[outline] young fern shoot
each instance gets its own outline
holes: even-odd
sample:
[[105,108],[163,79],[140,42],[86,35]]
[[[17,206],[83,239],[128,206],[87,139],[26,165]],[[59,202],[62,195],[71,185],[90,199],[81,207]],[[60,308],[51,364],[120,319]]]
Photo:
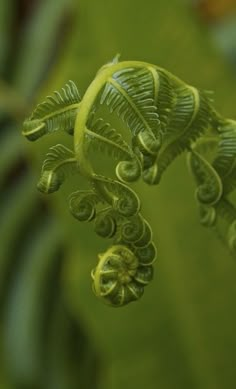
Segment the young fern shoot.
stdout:
[[[131,188],[129,184],[141,178],[149,185],[154,185],[159,183],[164,172],[174,159],[184,151],[188,151],[188,164],[197,185],[196,198],[199,205],[202,225],[217,229],[220,219],[224,220],[224,228],[222,234],[231,251],[236,252],[236,210],[227,195],[236,187],[236,170],[235,166],[236,148],[236,122],[222,117],[215,111],[209,92],[199,90],[187,84],[166,70],[149,63],[134,61],[118,62],[117,56],[112,62],[103,66],[99,71],[81,99],[75,84],[71,81],[63,88],[37,106],[30,117],[23,123],[23,135],[33,141],[44,135],[57,131],[62,130],[73,136],[74,146],[73,151],[60,144],[51,147],[43,165],[38,188],[43,193],[56,192],[70,174],[78,174],[86,178],[90,189],[76,191],[69,196],[69,208],[73,216],[81,222],[92,222],[96,233],[103,238],[112,239],[112,243],[106,252],[98,255],[98,264],[92,271],[93,288],[95,295],[111,306],[120,307],[137,300],[142,296],[145,286],[153,279],[153,264],[156,258],[156,248],[153,240],[152,229],[141,213],[141,205],[139,197]],[[116,179],[98,174],[94,167],[88,152],[91,147],[106,152],[117,161],[115,172]],[[99,108],[105,104],[112,114],[120,117],[130,132],[131,141],[129,145],[110,123],[105,122],[99,115]]]

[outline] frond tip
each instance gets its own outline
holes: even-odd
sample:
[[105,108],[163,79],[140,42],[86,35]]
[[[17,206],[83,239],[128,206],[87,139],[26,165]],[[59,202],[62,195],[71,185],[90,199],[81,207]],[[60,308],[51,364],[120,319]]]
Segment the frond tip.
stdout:
[[102,299],[106,303],[113,307],[120,307],[137,300],[143,295],[144,288],[153,278],[153,266],[139,266],[139,262],[138,259],[131,250],[124,246],[120,245],[114,245],[105,253],[100,255],[98,265],[91,273],[93,281],[93,289],[96,296]]
[[211,206],[217,203],[220,199],[223,193],[223,189],[222,182],[219,176],[211,164],[201,155],[197,151],[193,151],[188,155],[189,159],[188,160],[190,169],[193,175],[198,186],[196,192],[196,197],[199,202],[203,204]]
[[31,116],[23,122],[23,127],[22,134],[27,137],[28,140],[34,141],[46,134],[62,129],[72,135],[74,127],[75,119],[81,99],[77,88],[73,81],[69,81],[60,92],[55,91],[53,96],[48,96],[44,102],[37,105]]
[[52,193],[58,190],[65,180],[70,174],[75,174],[79,172],[78,168],[78,164],[74,156],[73,152],[64,146],[60,144],[51,147],[49,152],[46,156],[46,158],[43,164],[42,169],[41,176],[37,186],[40,191],[47,194]]
[[71,194],[69,198],[69,207],[70,211],[75,218],[80,221],[87,221],[89,222],[93,220],[96,216],[96,206],[100,201],[99,197],[98,197],[94,191],[90,190],[81,190]]

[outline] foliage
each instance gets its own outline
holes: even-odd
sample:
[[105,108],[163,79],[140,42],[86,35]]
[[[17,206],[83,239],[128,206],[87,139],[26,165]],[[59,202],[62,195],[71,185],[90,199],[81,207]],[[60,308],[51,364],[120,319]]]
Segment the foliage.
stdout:
[[[33,226],[41,219],[41,214],[32,213],[32,220],[27,225],[29,195],[41,200],[47,214],[66,235],[66,244],[62,268],[59,274],[53,273],[52,278],[59,277],[53,298],[57,303],[59,290],[67,309],[64,315],[57,314],[58,310],[50,310],[53,320],[46,321],[55,335],[50,344],[43,337],[40,345],[49,347],[52,353],[45,350],[44,366],[42,370],[43,388],[48,386],[47,373],[51,374],[50,388],[73,387],[71,380],[65,382],[71,367],[75,374],[75,387],[94,388],[102,376],[95,371],[94,347],[98,346],[100,359],[107,366],[102,371],[103,389],[177,388],[233,389],[235,385],[236,310],[235,262],[230,258],[226,249],[215,239],[213,234],[199,225],[194,203],[192,180],[188,179],[184,155],[180,156],[168,169],[159,187],[148,188],[141,180],[133,185],[142,200],[142,213],[151,224],[154,236],[158,241],[158,265],[155,269],[155,281],[150,284],[140,302],[115,310],[97,302],[93,295],[88,277],[97,252],[105,251],[106,242],[90,233],[91,224],[79,223],[71,217],[65,204],[65,194],[81,187],[85,180],[69,179],[56,195],[42,196],[35,189],[42,156],[53,143],[62,143],[70,149],[70,137],[59,132],[34,144],[28,143],[19,135],[23,119],[30,113],[33,104],[71,79],[75,81],[82,93],[99,67],[118,50],[124,58],[145,59],[172,71],[186,81],[198,87],[215,90],[215,104],[228,117],[235,117],[235,79],[211,42],[211,37],[195,17],[188,3],[175,0],[170,3],[165,1],[120,0],[116,7],[111,1],[68,0],[24,1],[3,0],[0,4],[1,33],[0,58],[7,60],[0,63],[0,68],[5,62],[5,85],[0,84],[0,110],[7,108],[11,125],[10,129],[1,120],[1,133],[9,137],[7,143],[1,137],[1,180],[3,170],[20,174],[16,163],[20,155],[11,151],[15,147],[24,146],[21,154],[25,156],[27,168],[32,174],[31,192],[15,177],[11,187],[13,196],[3,187],[1,191],[1,211],[9,210],[6,225],[2,215],[2,227],[1,244],[5,242],[3,251],[13,276],[17,276],[24,262],[24,252],[31,243]],[[16,320],[11,320],[10,342],[1,351],[0,386],[8,389],[20,362],[26,366],[35,345],[21,331],[24,326],[24,300],[20,294],[21,306],[16,302],[13,307],[21,319],[21,328]],[[10,311],[9,291],[15,289],[17,277],[10,280],[2,270],[2,275],[8,287],[4,292],[6,304]],[[19,29],[19,20],[15,16],[21,3],[27,4],[31,9],[23,19],[24,25]],[[78,337],[65,325],[71,320],[68,310],[74,314]],[[14,388],[25,388],[26,376],[18,375]],[[7,323],[3,313],[0,342],[6,338]],[[102,154],[97,152],[92,158],[95,167],[100,169]],[[38,267],[33,256],[27,259],[37,273]],[[76,355],[67,353],[78,342],[80,346]],[[122,129],[118,121],[112,120],[112,128]],[[40,311],[47,308],[47,303],[40,300]],[[17,243],[22,242],[23,251],[20,257]],[[73,18],[67,8],[73,1]],[[17,210],[17,224],[14,224],[13,210]],[[90,145],[93,150],[100,149],[100,145]],[[82,324],[82,336],[82,349],[79,335]],[[6,46],[11,58],[3,53]],[[69,347],[62,348],[65,339]],[[31,352],[26,352],[26,340]],[[37,245],[39,250],[44,251],[44,246]],[[23,101],[24,111],[18,108]],[[27,293],[31,294],[31,289],[26,287]],[[42,208],[37,202],[35,209]],[[31,376],[31,369],[25,371]],[[64,1],[66,8],[60,7]],[[19,239],[26,235],[26,240]],[[222,217],[219,222],[224,225]]]
[[[137,61],[118,62],[118,56],[111,62],[101,68],[81,99],[72,80],[60,92],[54,92],[55,97],[48,96],[46,101],[37,106],[32,115],[23,124],[23,134],[30,140],[34,140],[46,134],[62,129],[74,136],[74,151],[70,151],[62,145],[53,146],[44,163],[38,187],[44,193],[56,192],[72,170],[87,179],[90,189],[78,191],[70,196],[70,210],[73,216],[80,221],[94,222],[95,232],[103,237],[113,239],[113,243],[106,253],[100,254],[97,267],[92,271],[93,287],[95,294],[109,304],[116,307],[135,301],[142,296],[144,288],[153,278],[153,263],[156,257],[156,250],[152,238],[152,230],[140,212],[141,206],[139,197],[128,185],[142,177],[147,184],[154,185],[159,183],[164,172],[174,159],[184,151],[188,151],[189,166],[197,185],[196,196],[201,212],[201,221],[205,226],[217,228],[218,218],[224,218],[226,225],[223,237],[232,252],[236,250],[235,215],[229,208],[235,209],[226,196],[235,188],[236,121],[225,119],[214,109],[210,93],[199,90],[187,84],[164,69],[148,63]],[[95,172],[89,157],[89,150],[91,145],[98,149],[108,151],[118,162],[116,169],[117,179],[102,176]],[[104,104],[108,106],[110,112],[119,116],[131,133],[131,146],[112,127],[110,123],[104,123],[99,110]],[[207,150],[213,148],[214,152],[209,161]]]

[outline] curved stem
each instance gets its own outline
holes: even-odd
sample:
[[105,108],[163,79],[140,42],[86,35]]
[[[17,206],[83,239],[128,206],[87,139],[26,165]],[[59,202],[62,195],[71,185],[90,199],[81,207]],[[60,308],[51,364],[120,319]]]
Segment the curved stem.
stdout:
[[85,93],[81,102],[80,109],[76,117],[74,135],[74,147],[76,159],[78,160],[81,169],[81,173],[87,177],[91,177],[93,170],[91,164],[90,166],[84,155],[84,140],[86,125],[89,115],[92,109],[98,95],[101,90],[112,76],[114,72],[116,72],[124,68],[130,67],[135,68],[147,67],[150,68],[157,68],[151,64],[145,62],[133,61],[125,61],[118,63],[111,63],[106,65],[102,67],[93,81],[90,85]]
[[110,192],[109,192],[104,184],[101,180],[99,180],[95,173],[92,173],[92,177],[89,178],[93,181],[92,182],[94,187],[96,191],[100,193],[101,197],[111,206],[114,200],[114,195]]

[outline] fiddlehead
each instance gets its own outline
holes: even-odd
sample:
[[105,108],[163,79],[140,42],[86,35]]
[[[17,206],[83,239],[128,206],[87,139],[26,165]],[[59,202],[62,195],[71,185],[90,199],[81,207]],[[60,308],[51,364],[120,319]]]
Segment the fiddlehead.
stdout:
[[111,207],[109,207],[105,210],[101,210],[103,211],[98,215],[97,216],[95,221],[94,228],[95,232],[100,236],[104,238],[109,238],[109,239],[114,237],[117,231],[117,223],[116,218],[114,212]]
[[236,121],[230,120],[224,120],[222,124],[219,127],[219,134],[220,136],[217,155],[213,163],[214,168],[216,169],[222,180],[224,188],[224,194],[228,194],[234,190],[236,186],[236,125]]
[[[215,111],[209,94],[185,83],[164,69],[148,63],[137,61],[118,62],[117,56],[112,62],[103,66],[98,72],[82,98],[73,82],[69,82],[59,93],[55,92],[53,97],[48,97],[44,103],[38,105],[29,118],[23,124],[23,134],[30,140],[34,140],[46,134],[62,129],[73,136],[75,150],[71,151],[62,145],[53,146],[46,157],[38,187],[42,192],[51,193],[57,190],[70,173],[77,173],[87,180],[90,189],[73,192],[69,198],[69,207],[72,214],[79,221],[93,222],[94,230],[99,236],[113,240],[111,247],[103,254],[99,255],[99,261],[92,273],[94,293],[112,306],[122,306],[141,297],[145,287],[153,277],[153,269],[152,265],[156,258],[156,248],[153,242],[151,227],[141,214],[141,201],[129,184],[141,178],[149,185],[158,184],[165,170],[178,155],[185,151],[189,152],[188,163],[197,185],[196,196],[200,210],[201,223],[206,226],[215,228],[220,219],[227,220],[230,248],[234,247],[234,218],[229,224],[227,213],[228,205],[226,196],[235,186],[236,125],[233,121],[224,119]],[[97,173],[90,156],[90,149],[103,152],[117,161],[115,171],[116,179]],[[105,105],[109,108],[111,114],[119,116],[128,128],[130,133],[130,145],[113,126],[101,118],[100,107]],[[209,134],[213,136],[217,145],[213,158],[209,159],[199,145]]]
[[156,247],[153,242],[151,242],[147,245],[143,247],[137,248],[136,247],[135,254],[139,259],[139,263],[143,266],[147,266],[151,265],[155,262],[157,253]]
[[62,184],[69,175],[70,174],[77,174],[77,162],[72,151],[60,144],[59,144],[50,148],[50,152],[46,156],[46,158],[43,164],[42,169],[41,176],[37,186],[40,191],[44,193],[51,193],[57,191]]
[[[189,155],[188,161],[190,169],[198,185],[197,194],[200,187],[209,187],[207,195],[207,202],[205,196],[202,202],[198,195],[197,198],[200,203],[200,220],[202,225],[213,229],[224,243],[230,250],[232,254],[236,254],[236,235],[235,231],[236,211],[234,206],[227,196],[234,188],[235,184],[235,180],[233,172],[234,168],[236,147],[234,131],[235,133],[236,123],[231,120],[223,120],[218,127],[219,131],[219,140],[215,137],[201,140],[194,145],[194,150]],[[212,158],[209,158],[210,153]],[[208,160],[206,159],[208,155]]]
[[196,197],[199,202],[206,205],[211,206],[218,202],[222,195],[223,189],[222,182],[219,176],[210,163],[201,155],[196,151],[192,151],[189,155],[189,166],[192,173],[198,186],[196,190]]
[[136,193],[130,188],[126,185],[118,181],[98,175],[94,175],[91,177],[93,185],[95,189],[106,202],[111,205],[114,210],[118,212],[121,216],[128,217],[135,215],[140,211],[140,207],[141,205],[140,200]]
[[145,286],[152,280],[153,274],[153,269],[151,265],[145,266],[140,265],[138,259],[132,251],[125,246],[119,245],[113,245],[106,253],[99,255],[99,262],[96,268],[92,271],[93,285],[94,292],[98,297],[103,299],[107,303],[115,307],[122,306],[139,299],[143,294]]
[[144,236],[145,228],[144,220],[140,213],[139,214],[129,219],[124,221],[121,226],[120,237],[121,235],[121,240],[126,242],[135,244],[135,242],[138,242]]
[[91,221],[95,218],[96,214],[96,205],[100,200],[99,198],[94,191],[90,190],[81,190],[71,194],[69,198],[69,208],[71,213],[77,220],[82,221]]
[[121,161],[117,164],[116,169],[116,175],[118,179],[122,182],[128,182],[126,183],[137,181],[141,175],[142,169],[140,161],[135,156],[132,160],[128,161]]

